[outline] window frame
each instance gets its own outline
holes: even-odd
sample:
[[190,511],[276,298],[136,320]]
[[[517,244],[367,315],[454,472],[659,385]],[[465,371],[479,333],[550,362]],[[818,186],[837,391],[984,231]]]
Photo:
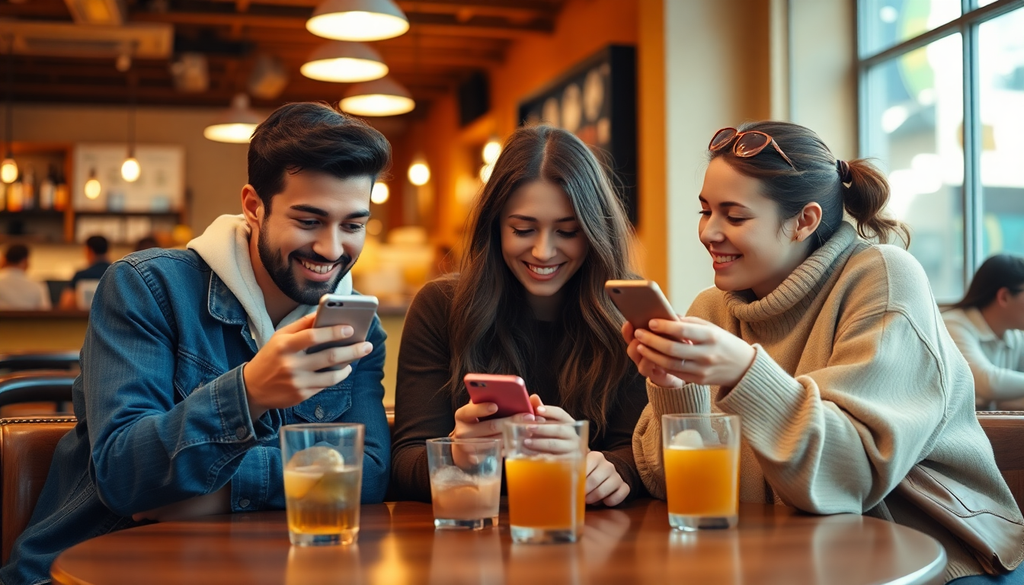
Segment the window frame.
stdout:
[[863,150],[869,142],[867,78],[870,70],[950,35],[960,33],[962,42],[963,68],[963,142],[964,148],[963,207],[963,246],[964,254],[963,277],[964,291],[982,260],[984,231],[981,226],[983,215],[983,191],[980,172],[982,144],[979,96],[980,92],[978,27],[983,23],[1024,7],[1024,0],[998,0],[984,7],[976,7],[978,0],[961,0],[961,15],[951,21],[883,50],[867,54],[862,51],[868,41],[869,30],[867,4],[871,0],[857,0],[857,45],[858,65],[857,78],[858,144],[861,157],[870,156]]

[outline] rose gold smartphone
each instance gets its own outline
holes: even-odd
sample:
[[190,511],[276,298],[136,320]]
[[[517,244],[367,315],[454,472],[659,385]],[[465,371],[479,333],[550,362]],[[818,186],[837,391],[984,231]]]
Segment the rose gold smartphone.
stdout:
[[656,282],[645,280],[608,280],[605,284],[605,290],[624,318],[636,329],[649,329],[649,323],[650,319],[678,320],[678,317]]

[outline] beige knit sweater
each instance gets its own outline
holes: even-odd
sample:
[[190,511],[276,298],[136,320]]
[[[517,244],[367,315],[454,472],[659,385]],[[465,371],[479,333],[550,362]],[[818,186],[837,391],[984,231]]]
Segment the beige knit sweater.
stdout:
[[858,238],[851,225],[844,223],[835,235],[805,261],[773,292],[759,301],[748,294],[709,289],[699,294],[688,314],[708,320],[755,346],[756,359],[739,383],[731,389],[690,384],[680,388],[662,388],[647,381],[649,402],[634,433],[634,455],[643,482],[653,496],[665,498],[660,415],[667,413],[720,411],[742,415],[740,499],[745,502],[776,502],[819,514],[849,513],[868,514],[921,530],[941,541],[947,552],[946,580],[984,572],[974,559],[947,531],[892,491],[917,461],[927,460],[954,478],[1005,506],[1010,517],[1021,515],[996,466],[991,447],[975,416],[972,372],[946,332],[923,269],[910,254],[895,246],[870,244]]

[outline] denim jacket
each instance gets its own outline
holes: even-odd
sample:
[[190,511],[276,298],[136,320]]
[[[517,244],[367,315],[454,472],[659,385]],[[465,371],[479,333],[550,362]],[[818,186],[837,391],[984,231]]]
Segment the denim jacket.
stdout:
[[382,502],[389,475],[390,436],[382,403],[385,333],[376,317],[367,338],[375,349],[355,364],[349,378],[292,408],[269,411],[254,421],[249,413],[241,368],[258,351],[249,330],[247,315],[234,295],[201,258],[191,251],[153,249],[133,254],[111,265],[98,286],[81,355],[82,370],[73,387],[73,407],[79,423],[58,443],[49,474],[27,529],[15,543],[10,562],[0,570],[0,582],[9,585],[48,583],[51,563],[62,550],[90,538],[134,525],[131,515],[218,490],[230,482],[231,509],[236,512],[284,508],[283,475],[278,429],[284,424],[308,422],[359,422],[365,425],[362,502]]

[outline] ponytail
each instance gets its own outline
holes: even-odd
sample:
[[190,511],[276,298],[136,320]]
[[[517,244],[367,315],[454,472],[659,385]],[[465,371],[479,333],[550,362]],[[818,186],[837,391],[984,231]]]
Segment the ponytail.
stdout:
[[865,159],[856,159],[843,166],[841,161],[836,165],[848,167],[847,176],[849,180],[846,184],[841,183],[843,205],[846,211],[856,222],[858,235],[866,239],[876,238],[880,243],[888,243],[898,237],[907,248],[910,242],[910,233],[908,227],[900,221],[883,215],[883,210],[890,197],[890,188],[884,175],[873,165]]

